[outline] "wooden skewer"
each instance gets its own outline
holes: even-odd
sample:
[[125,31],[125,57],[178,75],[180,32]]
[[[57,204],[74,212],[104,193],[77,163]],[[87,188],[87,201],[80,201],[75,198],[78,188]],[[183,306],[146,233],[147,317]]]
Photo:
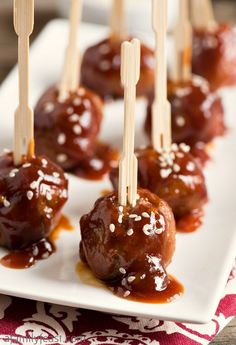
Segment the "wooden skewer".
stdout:
[[204,29],[213,28],[217,27],[217,23],[215,19],[213,7],[212,0],[192,0],[191,5],[191,17],[192,23],[194,28],[200,29]]
[[137,159],[134,153],[135,122],[135,110],[136,90],[136,86],[139,80],[140,74],[140,40],[134,39],[130,42],[125,42],[122,44],[121,55],[121,81],[124,88],[124,100],[125,104],[124,115],[124,127],[123,148],[123,152],[119,166],[119,201],[120,205],[125,206],[127,205],[127,192],[128,194],[128,200],[129,204],[134,205],[136,204],[137,196]]
[[59,89],[59,99],[62,103],[66,99],[70,91],[76,91],[79,85],[80,75],[80,57],[79,50],[77,47],[78,35],[79,29],[78,31],[78,26],[81,21],[83,0],[71,0],[70,17],[70,26],[69,41],[66,53],[62,77]]
[[18,58],[19,80],[19,105],[15,112],[15,122],[14,145],[14,164],[17,165],[21,163],[23,154],[28,154],[28,156],[34,156],[34,134],[33,115],[33,111],[29,104],[29,38],[33,30],[34,24],[34,0],[14,0],[14,25],[15,31],[18,36]]
[[192,29],[189,16],[189,7],[188,0],[179,0],[179,14],[178,18],[177,23],[174,29],[174,41],[175,45],[174,50],[174,59],[172,75],[172,80],[177,81],[183,80],[186,81],[190,79],[192,74],[191,69],[192,71]]
[[127,36],[127,32],[125,16],[125,7],[124,0],[113,0],[112,8],[111,13],[110,19],[111,35],[112,39],[124,40]]
[[169,149],[171,145],[171,109],[170,104],[167,99],[167,51],[166,47],[167,35],[167,0],[153,0],[153,28],[155,35],[156,46],[155,49],[155,58],[156,62],[155,67],[155,91],[154,100],[152,108],[152,141],[154,149],[158,150],[162,148]]

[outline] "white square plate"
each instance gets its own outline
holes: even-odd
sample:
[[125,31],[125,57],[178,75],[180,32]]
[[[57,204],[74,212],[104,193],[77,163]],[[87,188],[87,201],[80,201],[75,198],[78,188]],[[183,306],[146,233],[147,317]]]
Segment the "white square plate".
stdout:
[[[69,217],[76,228],[74,232],[63,232],[57,242],[58,251],[47,260],[39,262],[36,266],[25,270],[12,270],[0,266],[0,292],[11,295],[66,305],[115,313],[187,322],[204,323],[212,318],[222,294],[235,256],[236,232],[236,180],[235,176],[236,166],[236,124],[235,103],[236,89],[229,89],[224,92],[227,120],[231,130],[225,137],[216,141],[213,153],[213,159],[205,171],[208,185],[210,200],[206,208],[206,214],[203,226],[194,234],[177,234],[177,248],[173,262],[167,270],[183,283],[185,290],[183,297],[173,303],[160,305],[133,302],[118,298],[106,289],[84,284],[77,274],[75,268],[79,258],[79,222],[80,216],[89,211],[103,189],[110,188],[108,179],[98,182],[92,182],[83,180],[70,176],[70,199],[63,212]],[[31,49],[31,100],[33,105],[46,87],[59,79],[62,65],[67,35],[67,23],[63,20],[57,20],[50,23],[41,34]],[[0,90],[0,149],[7,147],[12,147],[13,121],[13,114],[17,104],[17,70],[14,69],[3,84]],[[123,105],[120,101],[106,106],[101,138],[120,148],[122,135],[123,119]],[[102,27],[83,24],[81,28],[81,48],[83,49],[102,38],[107,33],[107,29]],[[145,144],[145,138],[142,127],[145,114],[145,103],[142,99],[137,104],[137,126],[136,145]],[[0,248],[0,257],[7,252]]]

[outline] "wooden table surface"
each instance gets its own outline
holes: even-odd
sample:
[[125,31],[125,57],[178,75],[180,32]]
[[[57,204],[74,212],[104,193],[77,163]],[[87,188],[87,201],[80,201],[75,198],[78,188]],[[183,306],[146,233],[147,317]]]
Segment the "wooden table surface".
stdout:
[[[4,79],[16,62],[17,56],[17,41],[16,36],[13,29],[12,22],[12,13],[2,8],[1,10],[1,0],[0,1],[0,84]],[[236,22],[236,0],[215,0],[215,11],[216,15],[219,20],[228,20]],[[236,317],[218,336],[210,345],[236,345]],[[56,10],[50,9],[50,11],[45,11],[36,13],[35,20],[35,27],[32,38],[33,40],[42,29],[48,21],[57,17],[58,15]]]

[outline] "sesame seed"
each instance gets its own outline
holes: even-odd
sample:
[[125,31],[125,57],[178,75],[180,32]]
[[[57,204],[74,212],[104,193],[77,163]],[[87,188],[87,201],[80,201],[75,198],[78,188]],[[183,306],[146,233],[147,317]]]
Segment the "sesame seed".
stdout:
[[43,172],[40,170],[39,169],[38,174],[40,177],[44,177],[45,176]]
[[68,107],[70,108],[67,108],[66,112],[68,112],[66,113],[70,115],[73,114],[74,110],[73,107]]
[[27,198],[30,200],[32,200],[33,196],[34,195],[32,191],[27,191]]
[[47,192],[46,194],[46,198],[49,202],[50,201],[52,200],[52,196],[50,192]]
[[140,216],[138,216],[133,220],[137,221],[141,221],[142,219],[142,217]]
[[5,197],[3,200],[3,204],[5,208],[6,208],[10,207],[10,203]]
[[66,154],[61,154],[57,155],[57,160],[59,163],[63,163],[67,161],[68,158]]
[[36,189],[38,185],[38,182],[37,181],[33,181],[30,185],[31,190],[32,189]]
[[187,170],[190,171],[194,171],[195,169],[195,164],[192,162],[188,162],[187,166],[186,167]]
[[74,125],[73,128],[73,132],[78,135],[81,134],[82,130],[80,125]]
[[84,88],[80,88],[77,93],[79,96],[84,96],[85,94],[85,89]]
[[105,44],[100,45],[99,48],[99,52],[102,54],[108,54],[110,51],[110,46],[109,45],[104,43]]
[[123,278],[121,282],[121,285],[125,286],[127,282],[126,278]]
[[38,247],[35,246],[33,249],[32,254],[33,252],[33,256],[37,256],[39,254],[39,250]]
[[115,225],[114,224],[110,224],[109,228],[112,233],[115,232]]
[[127,279],[129,283],[131,283],[137,278],[134,276],[129,276]]
[[118,208],[120,212],[123,212],[123,206],[119,206],[119,208]]
[[129,218],[135,218],[139,216],[136,214],[131,214],[130,213]]
[[129,236],[132,236],[134,232],[133,229],[129,229],[127,232],[128,237]]
[[80,118],[78,114],[75,113],[71,115],[69,119],[70,122],[77,122]]
[[44,209],[44,212],[47,213],[52,213],[53,211],[53,209],[49,207],[46,206]]
[[124,294],[124,296],[125,298],[129,296],[130,295],[130,291],[127,290]]
[[179,146],[182,151],[187,153],[188,152],[190,151],[190,146],[186,145],[185,143],[181,143]]
[[142,229],[145,235],[150,236],[151,233],[150,232],[151,228],[150,230],[150,224],[147,224],[143,226],[143,229]]
[[100,62],[99,66],[101,70],[106,71],[110,69],[111,65],[110,61],[106,60],[104,60]]
[[142,215],[144,218],[150,218],[150,216],[147,212],[143,212]]
[[176,123],[178,127],[183,127],[184,126],[186,122],[184,117],[182,116],[178,116],[176,119]]
[[178,164],[174,164],[173,167],[174,172],[176,172],[177,173],[181,170],[179,165]]
[[178,145],[175,143],[173,143],[171,147],[171,148],[174,152],[178,151]]
[[22,165],[23,168],[27,168],[31,166],[31,163],[26,163]]
[[59,178],[60,176],[61,175],[57,172],[53,172],[53,176],[56,178]]
[[119,270],[120,273],[125,274],[126,274],[126,270],[122,267],[120,267]]
[[118,219],[118,223],[121,224],[122,224],[123,216],[124,215],[119,215]]
[[47,259],[49,257],[49,253],[47,252],[43,254],[42,257],[43,259]]
[[43,157],[42,162],[43,167],[46,167],[48,165],[48,161],[44,158]]
[[160,175],[164,180],[166,178],[171,174],[172,170],[170,169],[161,169],[160,171]]
[[77,98],[73,100],[73,104],[76,106],[79,106],[81,103],[81,99],[79,98]]
[[15,177],[17,173],[19,170],[18,169],[14,169],[10,171],[12,172],[9,173],[9,177],[11,178]]
[[143,274],[140,278],[141,280],[145,279],[146,275],[147,274]]
[[58,136],[58,137],[57,141],[59,145],[61,145],[65,144],[66,140],[66,135],[64,133],[60,133]]
[[46,103],[45,103],[44,107],[44,111],[47,113],[52,112],[55,108],[54,104],[52,102],[48,102]]

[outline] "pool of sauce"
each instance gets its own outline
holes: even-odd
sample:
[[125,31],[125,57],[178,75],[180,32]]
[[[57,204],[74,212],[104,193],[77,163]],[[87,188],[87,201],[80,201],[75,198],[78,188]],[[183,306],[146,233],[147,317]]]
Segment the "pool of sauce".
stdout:
[[[141,294],[136,294],[133,292],[129,297],[125,298],[130,301],[141,302],[141,303],[160,304],[169,303],[179,298],[184,292],[184,288],[182,284],[176,280],[173,276],[169,275],[169,283],[167,287],[164,291],[153,293],[152,295],[148,294],[143,295]],[[86,263],[79,261],[76,266],[76,271],[82,283],[92,286],[102,288],[106,288],[112,291],[117,297],[124,298],[124,290],[119,286],[112,285],[106,284],[95,277],[93,273],[87,265]]]
[[203,223],[204,213],[203,209],[198,209],[200,210],[195,210],[191,213],[188,215],[187,215],[176,221],[176,228],[178,232],[186,233],[190,233],[194,232],[199,229],[199,228],[202,224]]
[[17,251],[17,250],[12,251],[0,259],[0,264],[7,268],[16,269],[24,269],[32,267],[35,263],[41,260],[44,260],[51,256],[56,250],[55,242],[58,238],[61,231],[67,230],[72,232],[73,228],[66,216],[62,215],[60,220],[58,224],[55,228],[51,233],[48,238],[41,239],[40,241],[29,246],[22,250]]
[[107,174],[115,167],[118,166],[119,152],[115,149],[112,148],[108,145],[103,143],[99,143],[96,145],[96,149],[93,156],[87,158],[80,163],[80,164],[70,172],[81,178],[92,180],[99,180],[103,178]]

